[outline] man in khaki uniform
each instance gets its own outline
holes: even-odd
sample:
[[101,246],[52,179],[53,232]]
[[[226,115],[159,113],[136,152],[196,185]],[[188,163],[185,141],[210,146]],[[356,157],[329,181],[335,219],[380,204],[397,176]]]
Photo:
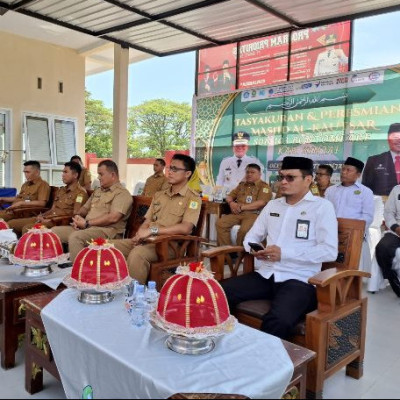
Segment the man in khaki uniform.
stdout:
[[81,166],[82,170],[79,179],[79,183],[83,188],[87,190],[91,190],[91,186],[92,182],[90,171],[86,168],[83,165],[81,157],[77,155],[75,155],[71,157],[70,161],[78,163]]
[[[12,203],[8,209],[0,211],[0,217],[7,221],[14,219],[13,209],[14,210],[25,207],[28,205],[38,207],[45,207],[49,199],[50,193],[50,185],[40,177],[40,162],[31,160],[24,163],[24,167],[23,171],[27,182],[23,184],[19,193],[16,197],[0,197],[0,204]],[[36,214],[32,213],[32,217]]]
[[25,233],[36,223],[40,223],[49,228],[57,225],[54,221],[60,217],[71,217],[76,214],[82,206],[87,201],[88,197],[86,190],[82,188],[78,181],[80,173],[82,169],[79,163],[73,162],[68,162],[64,164],[64,168],[62,174],[62,179],[66,186],[59,188],[55,196],[53,203],[52,208],[43,214],[38,215],[37,217],[16,219],[9,222],[10,227],[14,229],[17,234]]
[[[333,173],[333,169],[330,165],[324,164],[319,165],[319,166],[315,175],[315,180],[319,196],[324,197],[325,196],[325,192],[328,187],[333,186],[331,182],[331,178]],[[316,195],[313,191],[311,192],[315,195]]]
[[157,192],[154,197],[149,209],[145,216],[145,220],[134,237],[131,239],[113,241],[116,247],[123,253],[127,260],[130,275],[141,283],[145,283],[149,273],[151,262],[157,261],[157,257],[154,244],[148,244],[140,245],[150,236],[179,234],[186,235],[190,234],[197,223],[199,218],[201,207],[201,200],[198,194],[187,186],[187,182],[195,169],[195,162],[191,157],[181,154],[175,154],[172,159],[168,175],[168,180],[170,188]]
[[259,213],[272,197],[272,191],[267,183],[261,180],[261,169],[258,164],[248,164],[246,170],[245,181],[240,183],[234,190],[230,192],[226,199],[230,207],[232,214],[222,216],[216,223],[217,237],[218,245],[231,245],[231,240],[230,236],[231,228],[235,225],[240,225],[237,237],[236,244],[241,246],[245,236],[254,223]]
[[132,197],[126,188],[123,187],[119,180],[118,166],[111,160],[104,160],[98,164],[98,174],[101,187],[95,190],[87,202],[81,207],[79,211],[73,218],[72,226],[60,226],[52,228],[52,231],[56,233],[64,243],[68,242],[71,262],[73,262],[80,251],[94,238],[100,237],[112,239],[118,235],[122,235],[125,229],[126,222],[129,217],[132,206]]
[[164,160],[160,158],[157,158],[153,165],[154,174],[147,179],[142,193],[143,196],[153,197],[156,192],[165,189],[169,188],[169,185],[163,171],[166,165]]

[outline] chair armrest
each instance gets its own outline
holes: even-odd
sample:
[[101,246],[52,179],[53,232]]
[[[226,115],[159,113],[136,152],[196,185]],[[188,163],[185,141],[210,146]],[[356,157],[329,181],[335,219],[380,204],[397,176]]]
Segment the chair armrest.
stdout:
[[53,222],[55,226],[62,226],[69,225],[72,220],[72,216],[68,215],[57,215],[59,216],[54,216],[50,218],[49,219]]
[[206,239],[198,236],[188,235],[158,235],[160,236],[151,237],[147,238],[144,242],[148,244],[155,244],[155,248],[157,256],[159,262],[163,262],[168,260],[171,256],[172,251],[174,255],[173,258],[183,258],[185,253],[188,258],[199,254],[199,248],[201,243],[207,241]]
[[352,303],[361,301],[362,297],[362,278],[366,278],[371,276],[370,273],[357,270],[343,270],[336,268],[332,268],[321,272],[309,279],[308,282],[316,286],[318,305],[318,312],[334,313],[337,309]]
[[27,218],[38,215],[39,213],[43,213],[49,210],[45,207],[31,206],[22,206],[15,209],[11,210],[14,215],[15,218]]
[[243,246],[231,245],[227,245],[225,246],[221,246],[206,250],[202,252],[202,257],[212,258],[217,256],[221,254],[227,254],[235,252],[243,252],[245,251]]
[[370,278],[371,274],[363,271],[357,270],[341,270],[337,268],[331,268],[320,272],[309,279],[309,283],[319,287],[324,287],[344,278],[351,277],[358,277],[362,278],[363,277]]
[[148,243],[156,244],[168,241],[173,241],[186,240],[200,242],[205,242],[208,240],[206,239],[201,237],[189,235],[159,235],[157,236],[153,236],[146,239],[145,242]]
[[[219,281],[224,279],[224,266],[226,262],[231,272],[231,276],[237,276],[237,272],[239,268],[242,261],[243,261],[243,273],[249,273],[254,271],[254,258],[252,254],[246,252],[243,246],[230,245],[226,245],[203,251],[201,254],[202,259],[206,258],[210,258],[210,265],[211,269],[214,274],[214,278]],[[238,256],[235,262],[231,257],[226,257],[232,253],[237,253]]]

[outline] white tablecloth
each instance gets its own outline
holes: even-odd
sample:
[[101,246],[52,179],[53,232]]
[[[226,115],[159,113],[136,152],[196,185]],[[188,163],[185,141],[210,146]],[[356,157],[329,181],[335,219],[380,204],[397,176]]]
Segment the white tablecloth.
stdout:
[[90,305],[82,304],[77,301],[77,290],[67,288],[42,310],[42,317],[67,398],[81,398],[84,386],[92,385],[94,398],[166,398],[177,392],[198,392],[239,393],[255,398],[280,398],[293,375],[293,365],[280,339],[240,324],[236,328],[234,332],[218,339],[214,350],[207,354],[194,356],[177,354],[165,346],[166,335],[150,326],[139,328],[132,326],[128,315],[124,308],[120,293],[113,302],[101,305]]
[[72,267],[62,269],[53,264],[52,268],[53,272],[51,274],[39,277],[29,277],[21,274],[24,268],[23,266],[9,264],[7,259],[2,258],[0,261],[0,282],[33,282],[42,283],[46,285],[55,290],[60,285],[64,278],[66,274],[71,273]]

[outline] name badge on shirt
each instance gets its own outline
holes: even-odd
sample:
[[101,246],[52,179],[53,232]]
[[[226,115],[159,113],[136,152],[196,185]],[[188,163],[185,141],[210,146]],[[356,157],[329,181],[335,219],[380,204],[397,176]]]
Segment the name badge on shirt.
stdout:
[[252,203],[252,196],[247,196],[246,198],[246,202],[247,204]]
[[308,239],[309,235],[309,231],[310,221],[308,220],[299,220],[301,219],[297,220],[296,234],[296,238],[303,239]]
[[270,213],[270,216],[274,217],[278,217],[281,215],[278,213]]

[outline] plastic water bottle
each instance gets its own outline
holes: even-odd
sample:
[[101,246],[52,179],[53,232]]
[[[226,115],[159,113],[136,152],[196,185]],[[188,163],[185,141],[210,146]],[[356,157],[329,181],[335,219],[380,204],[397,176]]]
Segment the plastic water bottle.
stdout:
[[158,298],[158,293],[156,289],[156,282],[154,281],[149,281],[148,283],[148,287],[146,291],[145,298],[148,304],[149,304],[154,308],[157,302]]
[[129,284],[124,286],[123,290],[124,296],[124,305],[129,315],[131,311],[134,299],[135,299],[136,287],[138,283],[139,282],[133,279]]
[[134,299],[132,303],[131,312],[131,316],[132,324],[137,327],[140,327],[144,325],[146,321],[146,311],[147,305],[144,296],[144,285],[136,285],[136,293]]

